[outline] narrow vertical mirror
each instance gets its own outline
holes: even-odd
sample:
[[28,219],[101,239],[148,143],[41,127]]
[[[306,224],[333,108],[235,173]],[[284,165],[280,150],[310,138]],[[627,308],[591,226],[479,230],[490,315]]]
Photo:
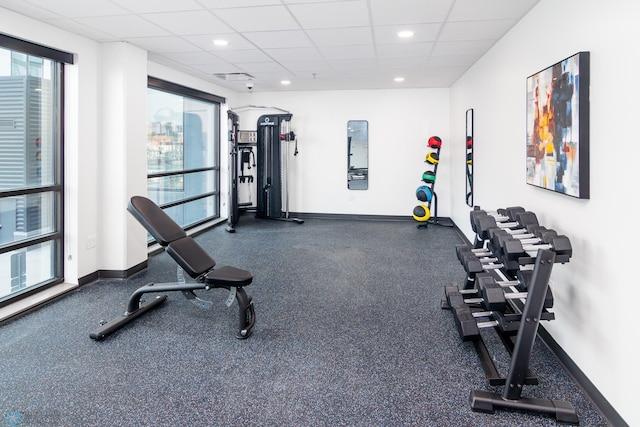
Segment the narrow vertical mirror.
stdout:
[[353,190],[364,190],[368,189],[368,122],[365,120],[352,120],[348,122],[348,155],[347,159],[348,169],[347,173],[348,183],[348,189]]
[[466,112],[465,122],[466,132],[465,130],[466,140],[466,181],[466,204],[471,207],[474,205],[473,196],[474,198],[473,191],[473,126],[474,116],[473,109],[468,109]]

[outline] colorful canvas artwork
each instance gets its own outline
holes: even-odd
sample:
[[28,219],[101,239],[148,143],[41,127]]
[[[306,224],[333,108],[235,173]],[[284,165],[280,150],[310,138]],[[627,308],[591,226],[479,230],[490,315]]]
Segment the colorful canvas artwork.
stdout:
[[526,180],[529,184],[578,198],[589,198],[589,52],[579,52],[527,78],[527,130],[526,153]]

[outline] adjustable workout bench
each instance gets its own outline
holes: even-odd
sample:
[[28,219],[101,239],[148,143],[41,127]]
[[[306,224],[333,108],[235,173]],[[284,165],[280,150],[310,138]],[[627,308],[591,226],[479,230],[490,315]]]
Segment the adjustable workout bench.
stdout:
[[[161,304],[167,299],[167,295],[159,295],[148,301],[141,302],[142,294],[175,291],[181,291],[188,300],[202,308],[211,308],[212,302],[199,299],[193,291],[202,289],[223,288],[229,290],[228,307],[236,298],[239,308],[239,330],[235,338],[246,339],[251,335],[255,320],[254,304],[251,297],[247,295],[243,287],[251,284],[253,277],[250,272],[230,266],[225,266],[214,269],[216,263],[195,240],[186,235],[185,231],[177,224],[159,207],[149,199],[135,195],[131,199],[127,210],[135,217],[178,264],[178,281],[174,283],[148,284],[139,288],[130,296],[126,312],[110,321],[102,324],[89,334],[92,339],[101,340],[124,325]],[[183,269],[196,282],[186,283],[181,275]]]

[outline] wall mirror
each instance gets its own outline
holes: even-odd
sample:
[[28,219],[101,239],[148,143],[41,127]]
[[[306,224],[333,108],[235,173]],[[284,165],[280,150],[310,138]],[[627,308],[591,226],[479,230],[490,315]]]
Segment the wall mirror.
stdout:
[[364,120],[350,120],[347,126],[348,130],[347,134],[348,152],[347,162],[348,166],[347,175],[347,180],[348,189],[353,190],[364,190],[368,189],[368,121]]
[[466,156],[465,155],[466,165],[466,204],[471,207],[474,205],[473,194],[473,128],[474,114],[473,109],[468,109],[465,116]]

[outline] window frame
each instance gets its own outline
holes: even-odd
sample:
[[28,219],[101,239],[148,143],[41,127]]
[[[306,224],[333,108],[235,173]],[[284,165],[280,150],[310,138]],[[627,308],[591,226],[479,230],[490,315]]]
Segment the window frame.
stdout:
[[38,56],[55,62],[59,65],[56,107],[52,108],[53,119],[57,121],[58,140],[54,152],[55,158],[53,162],[54,171],[54,183],[46,185],[28,185],[21,189],[0,190],[0,198],[19,196],[25,196],[50,192],[57,198],[56,208],[53,213],[52,221],[55,225],[55,231],[28,237],[0,246],[0,255],[50,242],[53,244],[53,253],[54,273],[51,279],[25,288],[0,297],[0,308],[43,291],[64,281],[64,245],[65,241],[64,216],[65,196],[64,192],[65,170],[64,156],[65,140],[65,65],[74,64],[75,58],[73,54],[13,37],[0,32],[0,47],[12,51],[23,53],[29,56]]
[[[179,200],[166,203],[159,204],[159,207],[164,210],[191,202],[211,197],[217,197],[217,216],[208,217],[194,223],[186,225],[184,229],[189,230],[214,221],[220,217],[220,200],[221,192],[220,185],[221,181],[220,177],[221,145],[222,138],[221,131],[221,126],[222,122],[220,115],[222,104],[226,103],[226,99],[222,97],[175,83],[154,77],[148,75],[147,88],[165,92],[174,95],[210,103],[217,104],[218,108],[218,113],[216,118],[217,130],[217,141],[215,165],[211,167],[204,167],[152,173],[147,173],[147,180],[151,179],[182,175],[186,175],[192,173],[207,172],[212,171],[215,175],[214,179],[217,183],[217,189],[197,195],[183,198]],[[156,243],[152,238],[147,244],[152,245]]]

